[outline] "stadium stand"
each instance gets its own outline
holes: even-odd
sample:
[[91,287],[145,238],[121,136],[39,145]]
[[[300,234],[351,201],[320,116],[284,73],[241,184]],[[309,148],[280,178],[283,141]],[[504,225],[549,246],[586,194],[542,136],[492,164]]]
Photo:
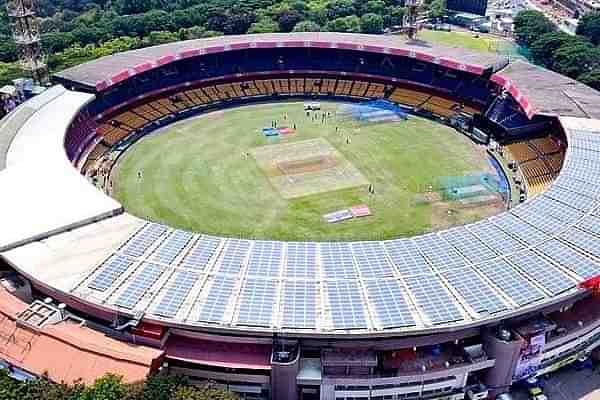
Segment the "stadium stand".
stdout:
[[505,148],[510,155],[512,160],[516,161],[519,168],[526,183],[529,196],[537,196],[549,187],[556,177],[561,168],[564,157],[564,151],[561,150],[557,142],[550,135],[543,137],[519,142],[506,145]]
[[[167,116],[172,115],[198,107],[223,101],[238,100],[260,96],[287,95],[310,96],[314,95],[333,96],[348,96],[367,99],[385,98],[386,85],[379,83],[372,83],[364,81],[340,80],[328,78],[324,79],[310,78],[294,78],[292,79],[268,79],[210,85],[183,91],[153,99],[143,104],[139,104],[129,110],[115,113],[109,117],[105,117],[98,123],[97,134],[103,137],[105,143],[111,146],[125,139],[132,133]],[[444,108],[433,103],[432,107]],[[444,101],[448,101],[440,98],[440,102]],[[77,136],[73,140],[80,140]]]

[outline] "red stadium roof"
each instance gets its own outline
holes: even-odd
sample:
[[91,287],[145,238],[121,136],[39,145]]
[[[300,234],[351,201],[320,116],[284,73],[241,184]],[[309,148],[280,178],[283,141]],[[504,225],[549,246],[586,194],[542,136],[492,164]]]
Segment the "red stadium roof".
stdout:
[[449,68],[464,70],[479,74],[488,68],[498,69],[506,64],[506,59],[499,55],[420,41],[409,41],[399,36],[334,33],[293,33],[289,34],[268,34],[233,36],[193,40],[178,42],[120,53],[102,58],[59,72],[54,76],[66,80],[70,80],[96,89],[100,91],[150,69],[159,67],[178,60],[201,55],[253,48],[299,47],[334,48],[400,55],[411,57],[428,62],[434,62]]

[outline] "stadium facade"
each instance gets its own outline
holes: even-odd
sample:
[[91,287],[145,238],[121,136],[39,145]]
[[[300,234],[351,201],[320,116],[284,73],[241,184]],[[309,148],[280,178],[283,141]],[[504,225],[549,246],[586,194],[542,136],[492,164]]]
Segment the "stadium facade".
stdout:
[[[0,346],[0,356],[15,371],[41,374],[40,360],[35,359],[36,341],[51,338],[102,363],[132,380],[151,372],[183,374],[199,381],[211,381],[250,398],[299,399],[454,399],[491,397],[506,390],[515,380],[552,371],[592,352],[600,343],[600,302],[583,286],[600,273],[600,120],[600,94],[585,85],[522,61],[511,61],[500,56],[383,36],[322,33],[235,36],[182,42],[116,54],[55,74],[53,87],[18,108],[0,123],[0,176],[1,198],[0,261],[19,275],[2,289],[3,330],[14,330],[11,337],[29,337],[21,347],[15,339]],[[252,102],[275,101],[288,98],[363,100],[385,98],[447,122],[461,116],[473,130],[500,143],[516,142],[525,162],[551,172],[522,173],[531,198],[501,214],[473,224],[411,238],[368,242],[286,242],[217,237],[174,229],[135,217],[88,181],[104,155],[160,127],[200,113]],[[75,380],[79,372],[67,372],[45,365],[52,380]],[[90,379],[103,369],[85,370],[85,364],[78,366],[81,376]],[[7,290],[27,301],[8,300]],[[33,301],[28,284],[35,298],[47,296],[52,300]],[[540,181],[545,189],[532,196]]]

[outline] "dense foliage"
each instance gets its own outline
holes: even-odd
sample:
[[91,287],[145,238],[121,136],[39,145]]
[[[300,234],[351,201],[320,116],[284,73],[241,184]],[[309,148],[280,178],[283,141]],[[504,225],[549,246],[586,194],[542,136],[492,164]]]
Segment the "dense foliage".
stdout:
[[578,80],[600,90],[600,49],[598,45],[600,41],[600,13],[592,13],[584,15],[581,19],[575,36],[556,30],[550,21],[539,11],[527,10],[519,13],[515,19],[515,37],[518,43],[528,48],[535,63],[549,69]]
[[240,398],[233,393],[206,386],[191,386],[185,378],[166,376],[152,376],[142,383],[131,385],[124,384],[119,376],[107,375],[99,379],[92,385],[86,386],[82,384],[67,385],[63,384],[53,384],[43,379],[33,381],[21,382],[14,380],[8,376],[6,370],[0,370],[0,399],[5,400],[235,400]]
[[[49,54],[49,67],[55,71],[114,52],[174,41],[222,35],[253,33],[330,31],[371,33],[380,34],[388,27],[401,25],[404,13],[403,0],[77,0],[36,0],[45,51]],[[0,63],[14,63],[18,55],[10,37],[10,31],[4,4],[7,0],[0,0]],[[432,13],[440,14],[440,5],[443,13],[443,0],[433,0]],[[0,64],[0,84],[5,82],[14,75],[4,73],[4,66]]]

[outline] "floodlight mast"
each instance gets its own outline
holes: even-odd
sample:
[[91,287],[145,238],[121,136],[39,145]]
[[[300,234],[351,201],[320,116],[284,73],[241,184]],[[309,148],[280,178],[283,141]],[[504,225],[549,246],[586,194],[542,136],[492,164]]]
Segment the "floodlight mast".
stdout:
[[418,29],[417,19],[418,13],[422,5],[422,0],[406,0],[405,2],[406,12],[404,16],[403,27],[403,31],[407,33],[409,39],[416,39],[417,35]]
[[48,69],[45,56],[42,51],[40,25],[35,12],[35,5],[34,0],[9,0],[6,6],[14,41],[18,50],[19,63],[24,72],[32,78],[37,84],[46,84],[48,81]]

